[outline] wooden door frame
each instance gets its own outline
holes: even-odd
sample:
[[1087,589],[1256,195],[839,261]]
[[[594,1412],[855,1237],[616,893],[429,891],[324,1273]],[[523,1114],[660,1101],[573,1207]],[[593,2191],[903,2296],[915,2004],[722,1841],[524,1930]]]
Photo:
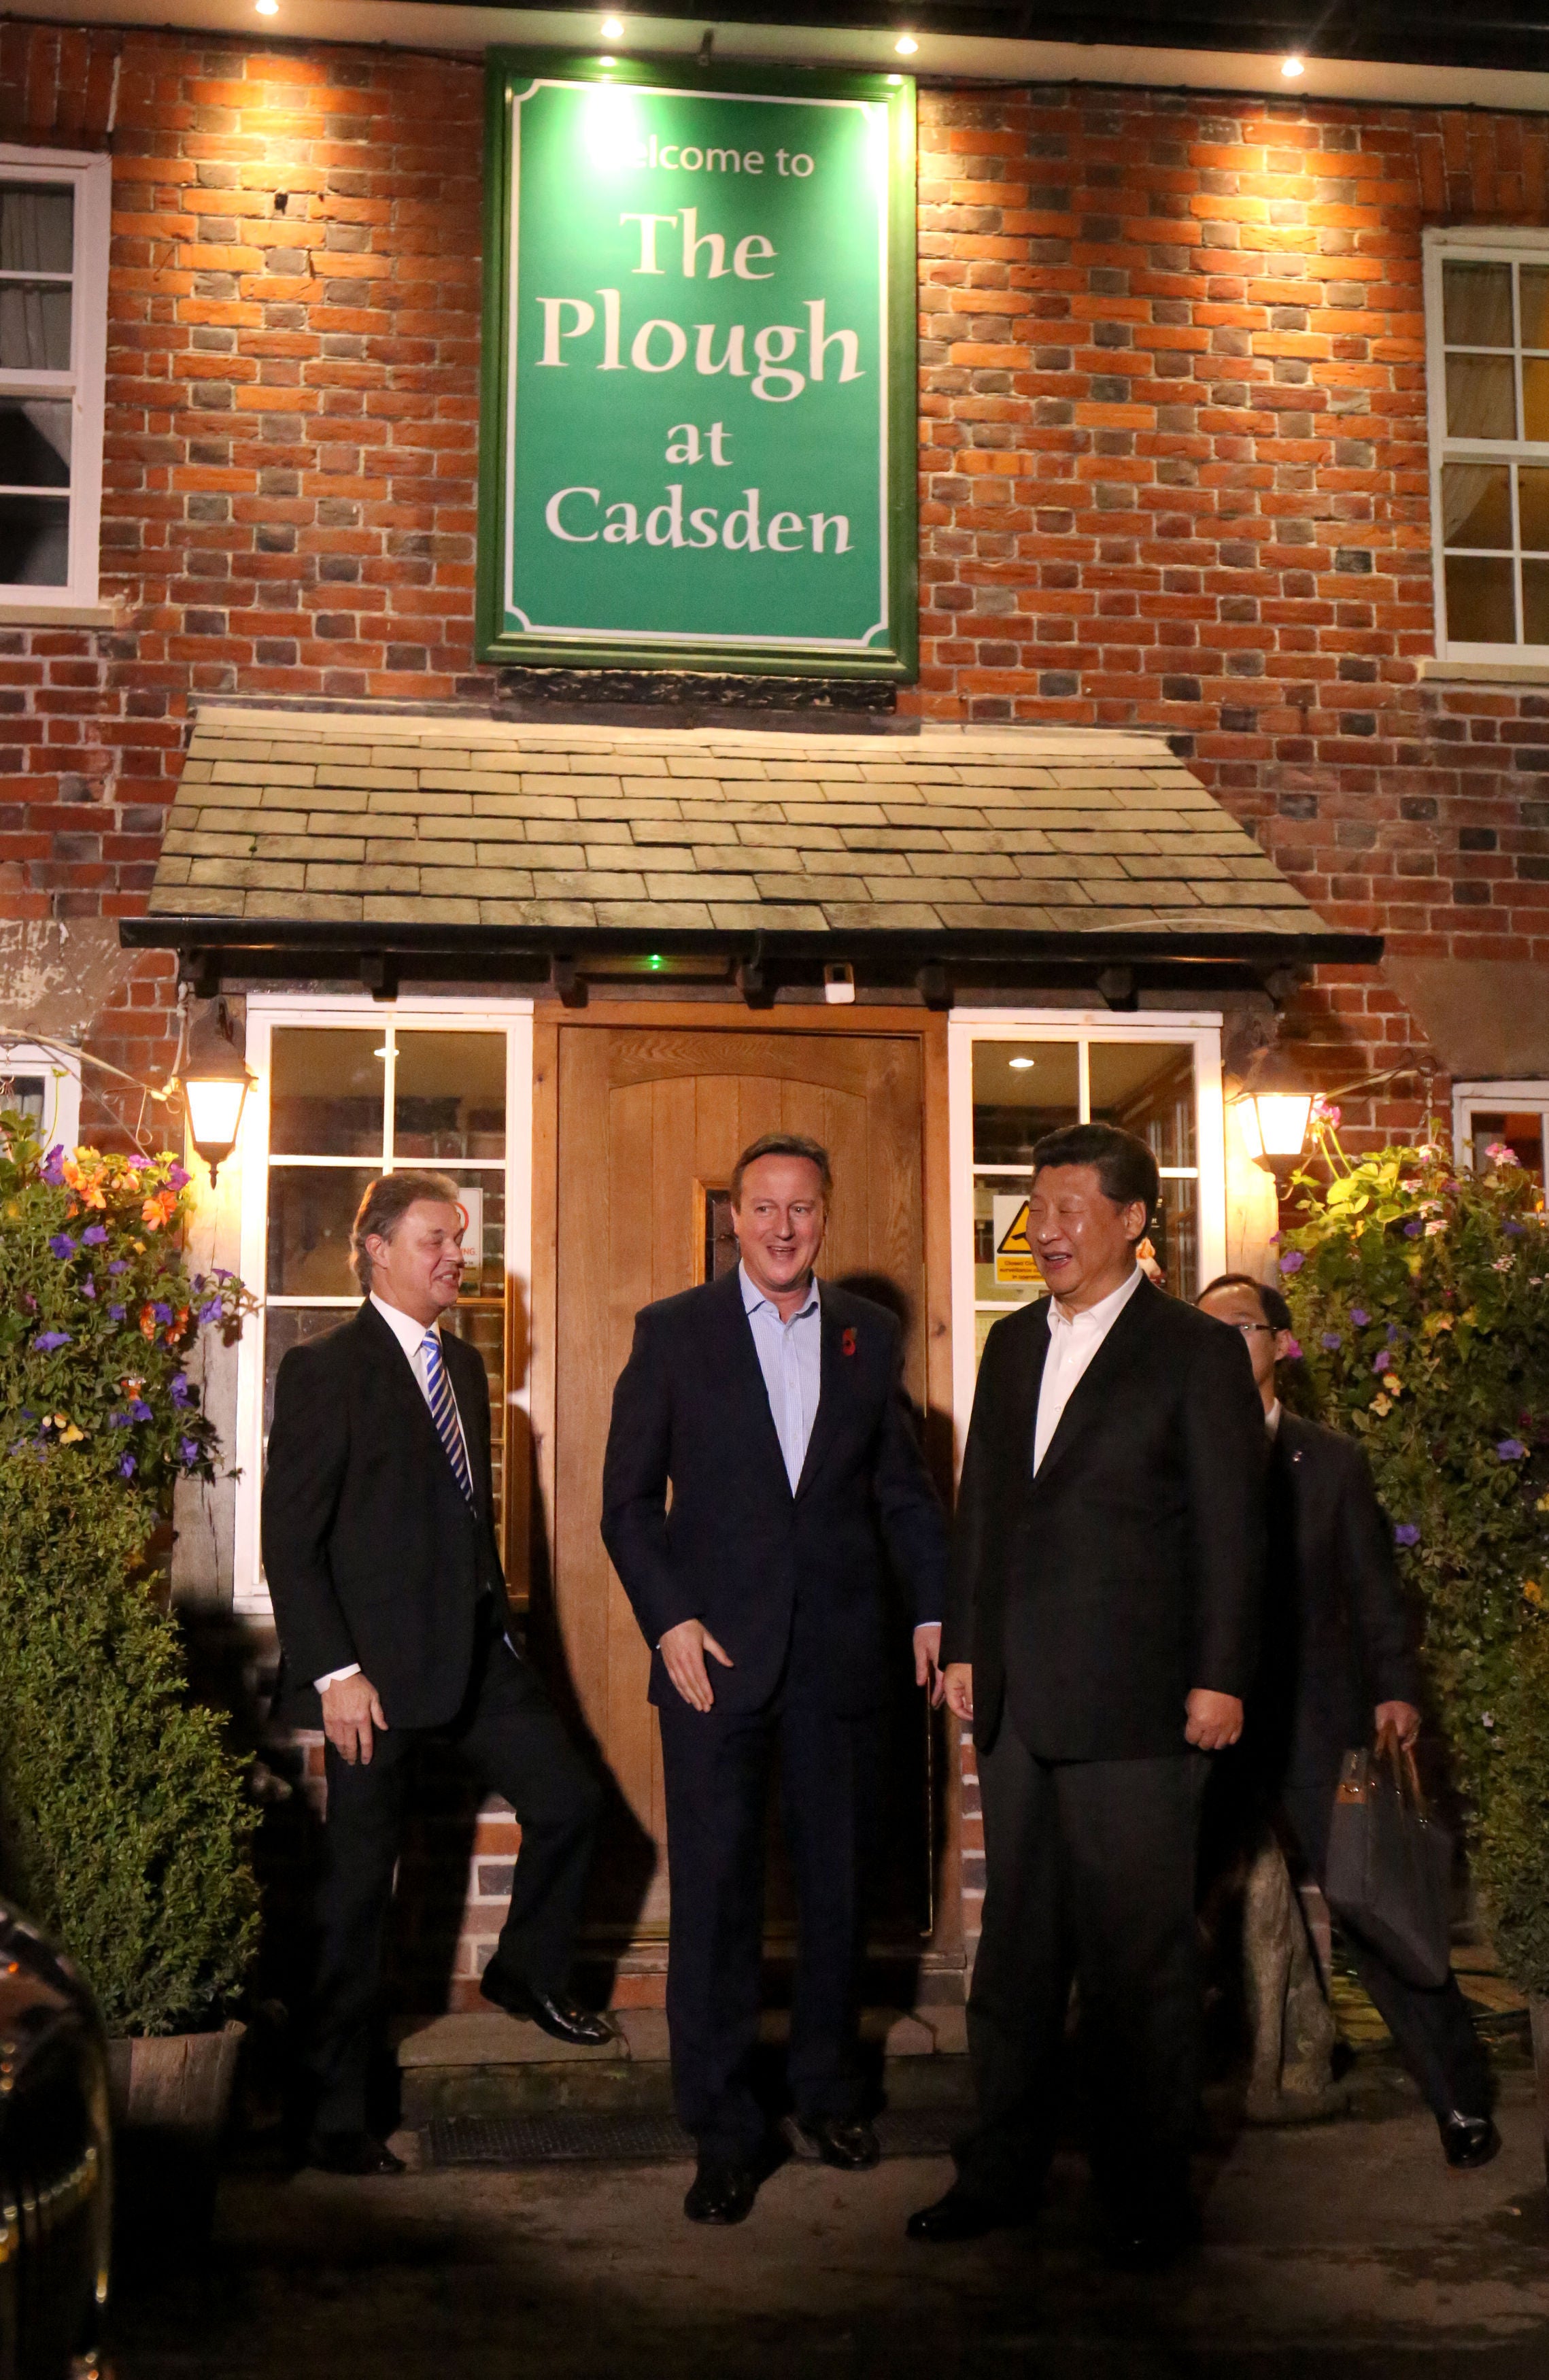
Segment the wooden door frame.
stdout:
[[[926,1378],[933,1470],[944,1500],[950,1500],[954,1484],[952,1325],[947,1015],[915,1006],[784,1004],[764,1012],[729,1002],[603,999],[574,1012],[539,1002],[533,1014],[532,1218],[529,1361],[530,1409],[536,1463],[533,1502],[534,1569],[547,1580],[555,1577],[555,1443],[559,1186],[559,1062],[562,1032],[647,1028],[728,1035],[785,1035],[914,1038],[920,1048],[922,1096],[921,1194],[925,1289]],[[957,1723],[945,1714],[935,1745],[947,1768],[941,1797],[942,1827],[931,1933],[923,1944],[921,1973],[964,1965],[962,1892],[962,1803]]]

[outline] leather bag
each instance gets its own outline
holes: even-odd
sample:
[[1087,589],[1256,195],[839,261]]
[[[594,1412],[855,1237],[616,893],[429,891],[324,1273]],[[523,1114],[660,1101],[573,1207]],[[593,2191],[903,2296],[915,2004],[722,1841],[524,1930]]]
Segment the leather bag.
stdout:
[[1449,1976],[1453,1838],[1437,1823],[1422,1791],[1412,1750],[1400,1748],[1396,1730],[1385,1727],[1374,1750],[1347,1752],[1334,1800],[1325,1895],[1337,1921],[1370,1949],[1379,1952],[1403,1981],[1422,1988],[1440,1988]]

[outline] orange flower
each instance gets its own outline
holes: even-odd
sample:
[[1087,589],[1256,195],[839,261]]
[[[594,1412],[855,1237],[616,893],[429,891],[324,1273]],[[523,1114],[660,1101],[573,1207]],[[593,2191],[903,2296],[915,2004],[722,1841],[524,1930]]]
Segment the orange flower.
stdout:
[[142,1220],[148,1228],[153,1231],[170,1222],[176,1209],[177,1193],[167,1187],[144,1200],[141,1209]]
[[150,1341],[153,1341],[155,1335],[156,1326],[152,1306],[148,1303],[141,1307],[139,1318],[139,1326],[143,1335]]

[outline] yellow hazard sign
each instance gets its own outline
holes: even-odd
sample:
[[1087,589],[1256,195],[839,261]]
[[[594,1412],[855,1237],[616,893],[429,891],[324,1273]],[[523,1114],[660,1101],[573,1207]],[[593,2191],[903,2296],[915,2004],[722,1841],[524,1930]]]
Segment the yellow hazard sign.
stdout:
[[1042,1278],[1027,1237],[1028,1202],[1026,1196],[995,1196],[993,1223],[995,1252],[995,1277],[997,1283],[1041,1282]]

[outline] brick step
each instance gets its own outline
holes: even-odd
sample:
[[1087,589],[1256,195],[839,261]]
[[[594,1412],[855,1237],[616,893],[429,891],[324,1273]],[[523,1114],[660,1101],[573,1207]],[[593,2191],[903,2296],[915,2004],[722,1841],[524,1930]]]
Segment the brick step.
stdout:
[[[672,2105],[666,2019],[661,2010],[613,2010],[619,2039],[596,2048],[575,2047],[552,2040],[534,2024],[492,2010],[416,2021],[398,2044],[403,2125],[418,2129],[441,2119],[490,2118],[583,2110],[635,2116],[666,2112]],[[894,2107],[928,2108],[962,2100],[967,2094],[964,2012],[961,2006],[936,2008],[912,2015],[886,2008],[864,2012],[862,2039],[880,2068],[888,2103]],[[769,2010],[762,2020],[763,2039],[773,2053],[788,2034],[788,2011]]]

